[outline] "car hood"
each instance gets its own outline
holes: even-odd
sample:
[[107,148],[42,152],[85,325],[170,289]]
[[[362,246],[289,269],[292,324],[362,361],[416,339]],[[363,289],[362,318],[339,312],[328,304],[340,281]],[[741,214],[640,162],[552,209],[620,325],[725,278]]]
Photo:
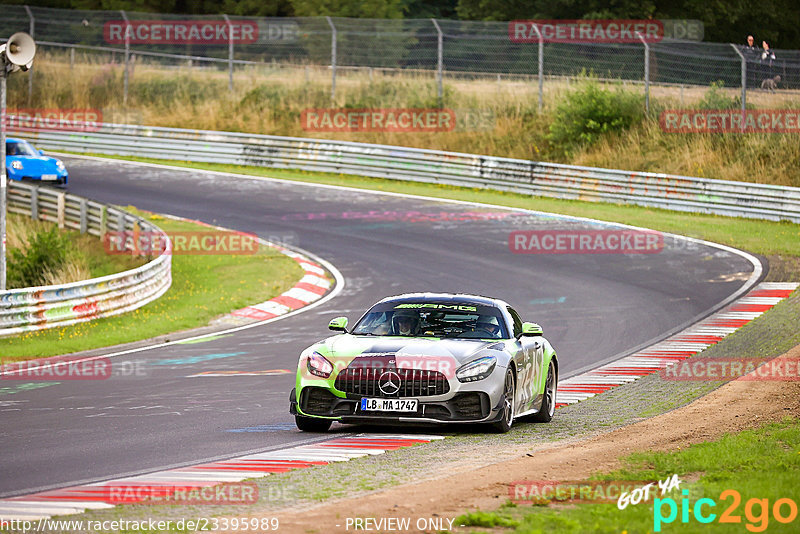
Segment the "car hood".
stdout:
[[372,366],[383,360],[399,367],[422,368],[431,365],[439,367],[445,361],[457,366],[474,358],[481,352],[487,350],[503,350],[505,346],[503,341],[468,340],[464,339],[410,338],[395,336],[376,337],[370,336],[355,336],[348,333],[329,338],[322,343],[326,357],[333,360],[336,367],[346,367],[355,360]]

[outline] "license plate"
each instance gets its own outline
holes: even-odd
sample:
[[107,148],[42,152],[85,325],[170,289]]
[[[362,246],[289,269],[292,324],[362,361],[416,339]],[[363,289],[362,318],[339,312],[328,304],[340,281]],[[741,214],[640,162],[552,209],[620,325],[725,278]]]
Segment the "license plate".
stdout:
[[49,181],[58,179],[58,176],[54,174],[45,174],[41,175],[41,180],[47,180]]
[[361,398],[361,411],[405,412],[416,412],[418,407],[418,399],[394,399],[372,398]]

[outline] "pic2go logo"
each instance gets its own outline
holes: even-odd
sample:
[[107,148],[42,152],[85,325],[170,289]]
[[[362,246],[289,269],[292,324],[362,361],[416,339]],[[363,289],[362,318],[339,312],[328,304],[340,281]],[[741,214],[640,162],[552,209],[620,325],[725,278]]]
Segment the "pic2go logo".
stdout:
[[[790,498],[782,498],[775,501],[770,509],[769,499],[750,498],[745,504],[744,509],[745,518],[748,522],[745,526],[749,532],[764,532],[768,526],[771,512],[772,517],[781,524],[788,524],[795,520],[798,514],[797,504]],[[690,521],[690,512],[699,523],[707,524],[714,522],[718,516],[710,510],[717,506],[717,502],[709,498],[702,498],[696,501],[693,507],[689,504],[688,490],[682,490],[683,497],[680,504],[681,522],[687,525]],[[654,532],[661,532],[663,524],[673,523],[677,518],[679,507],[675,500],[671,498],[661,499],[657,497],[654,501]],[[720,501],[733,500],[719,517],[717,523],[727,523],[738,524],[742,523],[742,517],[735,512],[742,500],[739,491],[729,489],[722,492],[719,497]],[[664,515],[665,507],[669,510],[668,515]]]

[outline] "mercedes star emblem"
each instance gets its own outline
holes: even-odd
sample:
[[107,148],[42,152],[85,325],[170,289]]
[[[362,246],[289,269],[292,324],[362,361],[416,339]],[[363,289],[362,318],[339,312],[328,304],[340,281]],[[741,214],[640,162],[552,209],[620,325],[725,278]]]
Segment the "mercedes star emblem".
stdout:
[[400,377],[395,371],[385,371],[380,375],[378,387],[382,393],[389,396],[397,394],[400,388]]

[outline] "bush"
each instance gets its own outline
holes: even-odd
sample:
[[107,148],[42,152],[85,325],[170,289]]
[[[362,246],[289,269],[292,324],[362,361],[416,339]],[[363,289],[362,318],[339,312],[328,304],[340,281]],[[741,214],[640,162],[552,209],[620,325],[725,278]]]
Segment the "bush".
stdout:
[[586,81],[578,90],[568,93],[556,110],[553,122],[550,124],[548,138],[553,147],[568,156],[578,148],[592,144],[607,132],[622,131],[644,118],[644,102],[642,96],[618,89],[614,91],[603,89],[595,81]]
[[16,250],[10,251],[8,259],[8,288],[19,288],[46,285],[46,273],[55,271],[64,265],[68,258],[72,248],[69,237],[60,233],[57,228],[53,227],[48,230],[38,231],[30,240],[26,251]]
[[734,109],[741,109],[741,100],[740,96],[729,96],[723,92],[724,82],[720,80],[716,82],[712,82],[710,87],[706,92],[703,98],[698,105],[699,109],[711,110]]

